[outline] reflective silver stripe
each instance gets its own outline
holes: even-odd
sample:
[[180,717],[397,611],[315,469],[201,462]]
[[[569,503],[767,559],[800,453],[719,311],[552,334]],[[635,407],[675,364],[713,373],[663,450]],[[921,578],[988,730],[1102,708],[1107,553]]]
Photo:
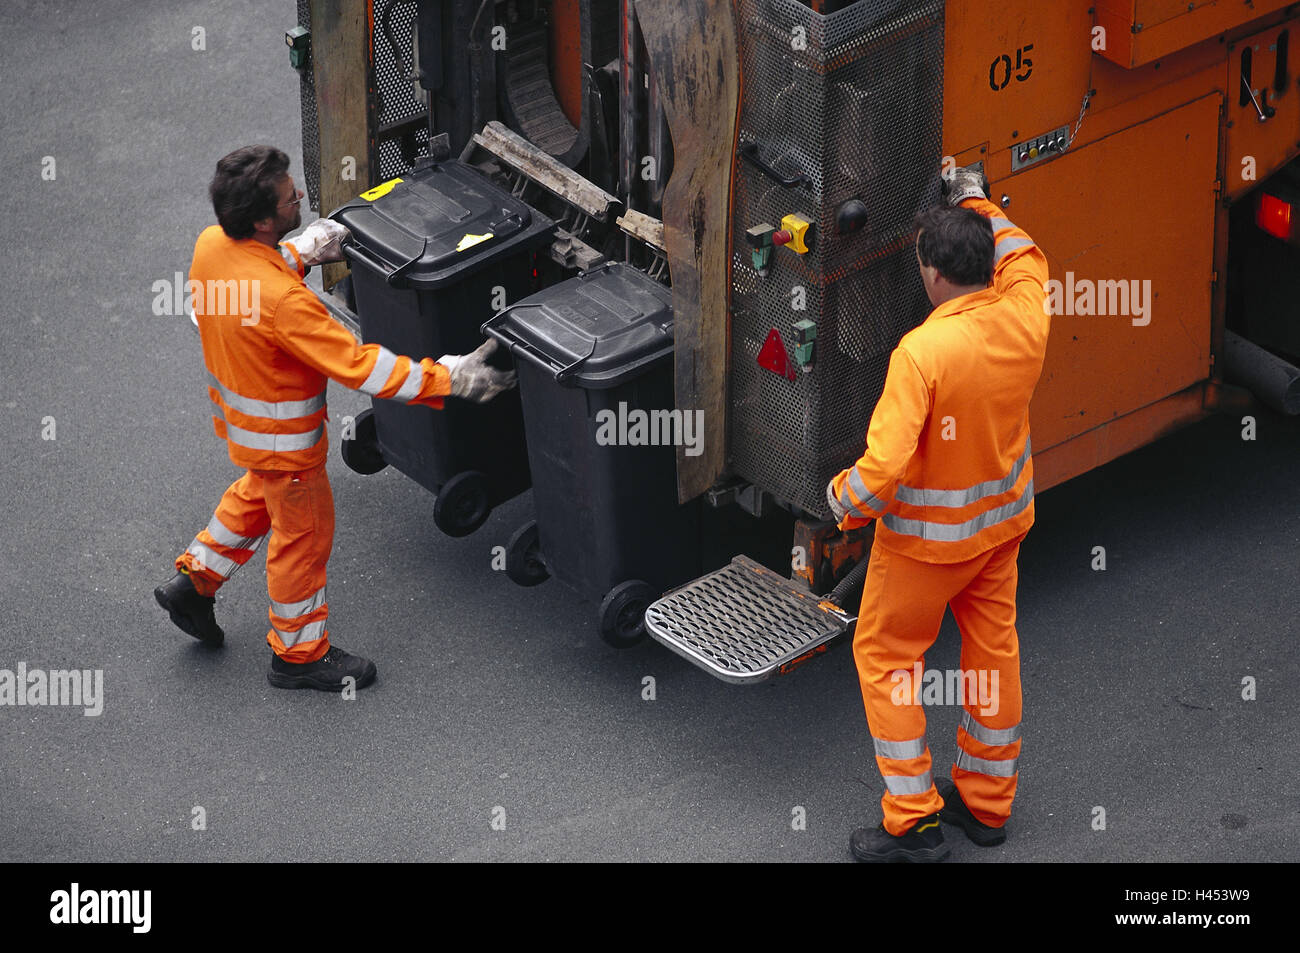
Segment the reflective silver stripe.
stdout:
[[249,431],[235,426],[227,421],[226,426],[228,439],[233,443],[246,448],[274,452],[287,452],[311,449],[320,440],[324,430],[324,425],[318,425],[314,430],[302,433],[274,434]]
[[213,515],[206,529],[216,542],[224,546],[237,549],[256,549],[265,535],[257,537],[241,537],[227,528]]
[[213,375],[209,372],[209,380],[227,405],[246,415],[274,420],[286,420],[308,416],[322,409],[326,403],[326,392],[323,390],[313,397],[302,400],[275,402],[251,399],[238,394],[226,387]]
[[992,729],[985,726],[974,719],[970,712],[964,710],[960,726],[966,733],[983,744],[992,746],[1012,744],[1021,738],[1021,730],[1019,724],[1007,729]]
[[396,354],[381,345],[374,368],[363,384],[358,388],[363,392],[371,396],[376,396],[383,388],[388,378],[396,366]]
[[986,498],[1006,493],[1014,487],[1031,455],[1031,444],[1027,437],[1024,450],[1013,466],[1008,475],[1002,478],[985,482],[969,488],[957,490],[923,489],[899,485],[896,492],[897,499],[901,502],[921,506],[962,507]]
[[218,574],[224,579],[229,579],[238,568],[240,564],[226,557],[220,555],[196,538],[187,550],[188,553],[196,557],[201,566]]
[[906,760],[921,757],[926,750],[925,736],[907,741],[891,741],[873,738],[873,742],[876,756],[893,760]]
[[959,748],[956,766],[961,769],[994,777],[1013,777],[1016,773],[1017,758],[995,761],[977,757]]
[[854,467],[850,471],[840,498],[840,502],[851,514],[864,518],[870,518],[871,514],[864,511],[853,501],[849,493],[850,488],[866,506],[882,511],[888,508],[888,504],[874,495],[866,486],[858,470]]
[[970,520],[955,524],[945,524],[924,520],[906,519],[893,514],[885,514],[883,518],[885,526],[894,532],[927,540],[955,542],[970,538],[984,529],[1012,518],[1027,509],[1033,499],[1033,480],[1031,479],[1018,499],[990,510]]
[[279,242],[278,247],[282,258],[290,269],[296,274],[301,274],[299,262],[287,245]]
[[1004,218],[995,216],[991,216],[989,220],[995,232],[1009,228],[1016,228],[1013,222]]
[[1031,246],[1035,243],[1027,238],[1021,238],[1012,236],[1003,239],[995,244],[995,264],[1003,258],[1008,253],[1019,248]]
[[314,641],[323,637],[325,630],[326,621],[323,620],[307,624],[297,631],[287,632],[276,627],[272,627],[286,647],[291,647],[297,644]]
[[410,358],[410,367],[406,380],[396,393],[392,399],[397,401],[408,402],[418,395],[423,379],[423,369],[420,363]]
[[933,786],[932,772],[928,771],[921,775],[915,776],[883,775],[889,793],[895,795],[914,795],[926,793]]
[[282,603],[271,600],[271,607],[275,614],[288,619],[306,615],[320,608],[326,601],[326,587],[323,586],[308,598],[294,603]]

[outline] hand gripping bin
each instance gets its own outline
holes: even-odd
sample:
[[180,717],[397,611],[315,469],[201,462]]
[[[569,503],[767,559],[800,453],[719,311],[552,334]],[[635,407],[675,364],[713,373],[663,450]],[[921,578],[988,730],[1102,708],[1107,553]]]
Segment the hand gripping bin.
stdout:
[[700,574],[701,565],[700,500],[678,505],[674,441],[704,438],[695,419],[674,411],[671,290],[623,262],[611,262],[523,299],[488,321],[483,330],[508,346],[516,357],[534,491],[535,521],[519,529],[507,548],[507,573],[519,584],[532,585],[552,576],[601,604],[601,637],[620,648],[644,637],[643,616],[647,605],[665,591]]
[[[554,223],[498,187],[476,169],[457,161],[443,161],[378,186],[333,212],[331,217],[349,227],[353,238],[343,248],[349,260],[363,342],[379,344],[417,360],[470,352],[484,342],[479,327],[505,304],[532,291],[535,259],[553,239]],[[355,437],[342,441],[344,462],[359,473],[373,473],[390,464],[436,495],[433,521],[446,535],[464,536],[481,526],[494,506],[526,490],[530,482],[519,393],[513,389],[482,405],[448,397],[442,410],[379,399],[357,420]],[[509,358],[499,351],[493,365],[508,366]]]

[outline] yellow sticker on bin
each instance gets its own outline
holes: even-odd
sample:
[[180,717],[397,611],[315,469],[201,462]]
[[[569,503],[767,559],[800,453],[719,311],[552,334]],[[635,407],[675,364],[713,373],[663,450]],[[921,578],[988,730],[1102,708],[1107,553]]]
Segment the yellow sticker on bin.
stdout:
[[460,241],[456,247],[457,252],[462,251],[475,245],[494,237],[492,232],[480,235],[476,235],[467,233]]
[[395,178],[384,182],[360,194],[360,198],[369,201],[373,201],[381,197],[389,192],[399,183],[403,181],[401,178]]

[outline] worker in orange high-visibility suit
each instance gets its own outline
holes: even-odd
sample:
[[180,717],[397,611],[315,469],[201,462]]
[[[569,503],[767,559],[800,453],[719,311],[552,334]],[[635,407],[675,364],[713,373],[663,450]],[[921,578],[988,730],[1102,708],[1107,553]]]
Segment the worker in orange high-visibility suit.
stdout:
[[470,355],[414,360],[375,344],[361,346],[335,322],[302,280],[311,264],[340,259],[347,228],[328,220],[315,221],[293,240],[279,241],[300,225],[301,193],[288,175],[288,157],[279,149],[252,145],[220,159],[209,190],[220,226],[209,226],[197,239],[190,276],[193,310],[202,343],[215,430],[227,442],[230,460],[248,471],[228,488],[209,523],[175,561],[177,575],[154,591],[157,600],[180,629],[212,646],[225,640],[214,614],[215,591],[266,542],[270,629],[266,638],[273,651],[268,680],[277,687],[337,690],[345,686],[363,687],[375,679],[376,665],[332,645],[327,625],[326,570],[334,532],[333,499],[325,467],[328,452],[326,390],[328,378],[376,397],[441,408],[447,395],[485,401],[514,385],[514,373],[495,370],[484,363],[496,344],[492,340]]
[[[987,182],[979,172],[960,170],[945,179],[946,205],[918,215],[917,254],[923,281],[935,310],[902,339],[892,355],[885,385],[870,422],[865,455],[828,485],[828,500],[842,529],[858,528],[878,519],[854,641],[854,653],[877,764],[885,782],[881,826],[854,831],[849,846],[861,861],[939,861],[949,852],[938,821],[957,824],[980,845],[1000,844],[1017,787],[1021,700],[1016,614],[1017,558],[1021,541],[1035,520],[1028,404],[1042,370],[1050,322],[1046,301],[1047,260],[1034,243],[988,200]],[[950,781],[933,782],[917,676],[949,604],[962,634],[963,713],[957,735],[959,754]],[[972,688],[984,684],[984,699]]]

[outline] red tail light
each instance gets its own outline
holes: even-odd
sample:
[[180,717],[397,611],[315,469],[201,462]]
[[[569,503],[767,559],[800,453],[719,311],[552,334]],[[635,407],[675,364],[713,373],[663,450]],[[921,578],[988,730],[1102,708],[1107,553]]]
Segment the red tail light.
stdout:
[[1292,237],[1292,205],[1268,193],[1262,193],[1256,211],[1256,224],[1265,232],[1284,241],[1290,241]]

